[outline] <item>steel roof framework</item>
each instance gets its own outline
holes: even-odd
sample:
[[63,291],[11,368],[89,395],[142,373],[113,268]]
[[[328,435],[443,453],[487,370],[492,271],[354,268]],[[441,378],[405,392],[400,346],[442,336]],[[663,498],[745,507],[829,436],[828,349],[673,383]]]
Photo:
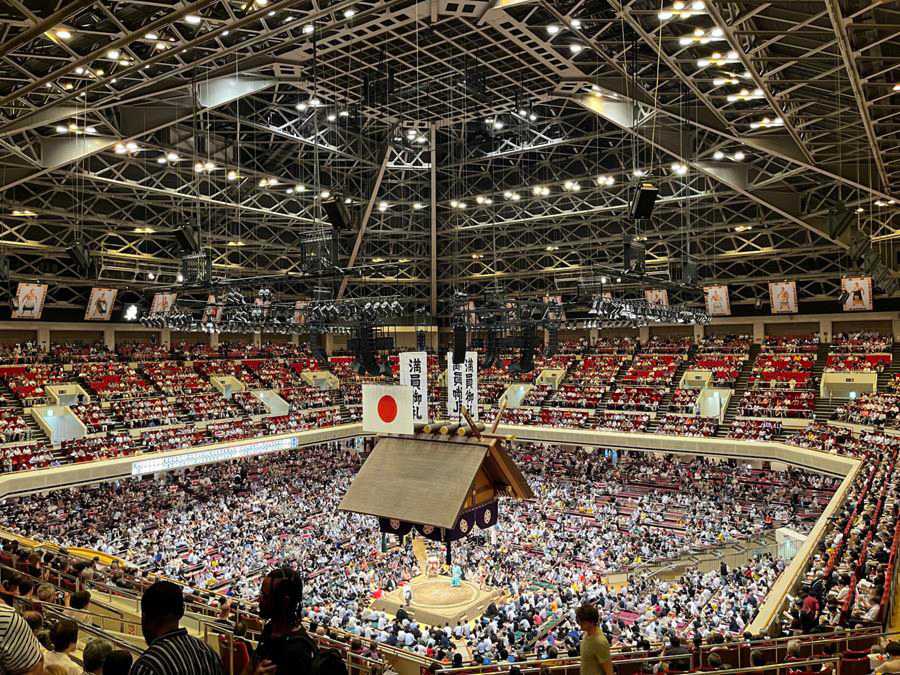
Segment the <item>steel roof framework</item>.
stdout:
[[[773,279],[797,278],[801,300],[837,298],[841,275],[855,271],[846,237],[828,233],[828,211],[843,203],[886,262],[893,264],[897,234],[900,112],[900,10],[894,2],[866,0],[770,2],[707,0],[703,12],[661,20],[659,0],[540,0],[502,8],[487,0],[236,1],[221,0],[130,2],[49,0],[11,3],[0,13],[0,244],[11,260],[12,278],[50,280],[49,306],[80,306],[95,278],[84,278],[70,263],[64,249],[79,237],[89,245],[104,284],[140,289],[174,280],[180,253],[172,232],[185,222],[197,226],[220,274],[234,276],[288,271],[298,278],[288,292],[304,295],[313,282],[303,282],[301,259],[327,231],[320,202],[323,189],[346,200],[358,223],[368,206],[365,231],[340,232],[340,257],[374,266],[363,276],[347,276],[348,296],[398,293],[424,305],[435,283],[439,297],[496,287],[523,297],[553,293],[597,264],[619,265],[625,231],[646,241],[651,275],[696,259],[702,279],[729,282],[733,303],[753,302]],[[646,179],[660,186],[660,198],[651,224],[636,229],[625,217],[636,185]],[[390,72],[393,86],[382,102],[364,101],[361,88]],[[117,153],[115,145],[132,141],[138,151]],[[698,29],[715,40],[704,43],[689,40]],[[90,135],[56,131],[72,123]],[[716,50],[731,63],[706,63]],[[779,126],[761,127],[762,118],[783,120]],[[672,172],[675,162],[686,165],[684,176]],[[432,128],[436,166],[432,191]]]

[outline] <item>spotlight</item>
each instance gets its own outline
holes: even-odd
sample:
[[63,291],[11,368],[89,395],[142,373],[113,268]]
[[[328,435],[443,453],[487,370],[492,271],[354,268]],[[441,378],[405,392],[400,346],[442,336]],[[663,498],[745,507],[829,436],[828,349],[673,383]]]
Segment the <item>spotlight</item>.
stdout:
[[138,308],[136,304],[131,304],[127,306],[124,316],[126,321],[135,321],[138,317]]

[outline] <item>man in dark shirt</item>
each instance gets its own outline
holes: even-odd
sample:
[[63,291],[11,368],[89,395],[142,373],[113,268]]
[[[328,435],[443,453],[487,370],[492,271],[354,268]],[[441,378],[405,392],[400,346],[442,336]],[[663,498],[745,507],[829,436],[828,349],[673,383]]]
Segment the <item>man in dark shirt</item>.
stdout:
[[259,613],[261,618],[267,620],[254,655],[254,674],[259,675],[286,675],[309,672],[318,651],[315,643],[302,626],[300,619],[302,600],[302,580],[297,572],[287,567],[273,569],[263,581],[259,598]]
[[684,657],[675,659],[669,662],[669,671],[685,672],[691,670],[691,654],[690,650],[682,645],[679,637],[673,633],[670,637],[668,646],[663,651],[662,655],[669,657]]
[[185,629],[179,627],[179,623],[184,614],[184,599],[181,587],[167,581],[159,581],[146,588],[141,600],[141,616],[142,632],[148,648],[131,668],[130,675],[224,675],[222,664],[217,654],[202,641],[189,635]]

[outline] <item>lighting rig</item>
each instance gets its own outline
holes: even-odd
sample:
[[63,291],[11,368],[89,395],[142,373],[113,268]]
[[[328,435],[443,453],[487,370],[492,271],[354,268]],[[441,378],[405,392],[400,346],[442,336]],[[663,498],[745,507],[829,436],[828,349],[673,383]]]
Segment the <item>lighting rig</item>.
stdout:
[[483,303],[476,305],[461,294],[455,295],[453,311],[454,341],[458,341],[458,329],[474,331],[473,343],[482,345],[484,352],[483,368],[491,368],[504,350],[518,349],[520,353],[519,361],[510,365],[511,372],[530,372],[534,366],[533,358],[535,348],[538,344],[538,330],[543,329],[549,333],[548,355],[552,354],[558,344],[558,332],[565,315],[561,301],[555,297],[542,300],[522,299],[506,299],[497,292],[486,297]]
[[350,299],[344,300],[314,300],[307,303],[275,300],[275,293],[271,288],[263,286],[252,290],[249,298],[245,289],[212,287],[208,300],[181,299],[167,312],[149,313],[142,316],[135,305],[126,308],[126,319],[139,320],[142,325],[149,328],[167,328],[183,332],[228,333],[264,332],[277,334],[324,333],[350,335],[358,324],[378,325],[395,324],[405,311],[398,297]]
[[638,327],[653,324],[695,324],[704,325],[709,323],[709,316],[705,310],[685,305],[678,305],[669,307],[650,303],[642,299],[609,298],[601,296],[594,299],[592,306],[588,314],[594,317],[601,323],[601,327]]

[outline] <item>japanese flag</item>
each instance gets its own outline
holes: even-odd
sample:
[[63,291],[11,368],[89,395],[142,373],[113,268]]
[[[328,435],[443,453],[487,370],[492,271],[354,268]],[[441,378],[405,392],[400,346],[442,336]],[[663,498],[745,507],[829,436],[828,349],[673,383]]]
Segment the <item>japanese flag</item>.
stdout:
[[362,389],[363,417],[363,431],[374,433],[403,434],[413,435],[414,431],[412,404],[413,391],[412,386],[363,384]]

